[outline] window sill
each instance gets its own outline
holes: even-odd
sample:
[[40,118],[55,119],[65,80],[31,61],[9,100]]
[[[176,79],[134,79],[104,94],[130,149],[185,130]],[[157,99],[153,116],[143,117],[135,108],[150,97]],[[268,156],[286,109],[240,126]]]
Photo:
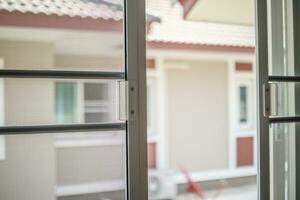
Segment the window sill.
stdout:
[[56,196],[59,197],[88,194],[106,192],[110,192],[124,190],[125,188],[125,181],[123,180],[107,180],[109,181],[92,182],[88,183],[76,184],[60,186],[59,185],[56,189]]
[[60,134],[62,135],[57,136],[54,144],[55,148],[70,148],[81,147],[102,146],[114,146],[123,145],[125,142],[124,133],[120,132],[97,133],[96,133],[89,132],[87,133],[77,134],[72,136],[68,135]]
[[[251,166],[253,167],[243,167],[235,169],[224,169],[208,171],[198,172],[191,172],[190,174],[192,179],[197,182],[206,181],[220,180],[224,179],[237,178],[252,176],[256,176],[257,175],[257,171],[255,167]],[[176,176],[175,174],[175,180],[177,184],[182,184],[187,183],[186,177],[180,173],[179,172]]]

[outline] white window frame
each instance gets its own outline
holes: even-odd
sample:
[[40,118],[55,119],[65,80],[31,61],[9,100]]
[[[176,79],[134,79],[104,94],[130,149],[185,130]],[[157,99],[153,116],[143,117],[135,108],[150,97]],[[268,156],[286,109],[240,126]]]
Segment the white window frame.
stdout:
[[[255,130],[254,124],[255,114],[254,110],[255,110],[254,85],[255,84],[253,79],[245,76],[244,78],[239,77],[235,82],[235,95],[236,107],[236,113],[235,120],[236,128],[237,132],[244,132],[251,131]],[[244,123],[240,122],[240,87],[246,87],[246,92],[247,101],[246,99],[247,105],[247,121]]]
[[1,77],[32,78],[60,78],[64,79],[71,78],[79,79],[95,77],[106,79],[110,79],[126,81],[127,88],[126,93],[126,100],[125,104],[128,111],[126,119],[120,123],[110,123],[90,125],[83,124],[75,125],[71,124],[57,125],[43,125],[0,127],[2,135],[15,134],[26,134],[28,135],[42,133],[55,133],[65,131],[92,130],[120,130],[125,131],[126,143],[126,164],[125,170],[126,172],[126,182],[125,199],[130,200],[147,200],[148,198],[147,144],[147,132],[146,89],[146,69],[145,65],[146,57],[145,49],[146,51],[145,10],[145,0],[124,0],[124,30],[124,59],[125,72],[118,72],[114,74],[110,72],[88,71],[82,72],[78,71],[42,70],[25,70],[26,72],[16,69],[6,70],[2,70]]
[[[90,104],[90,106],[94,106],[98,104],[104,104],[99,106],[101,106],[105,107],[103,112],[106,113],[112,113],[110,114],[109,114],[109,121],[116,121],[118,116],[117,111],[117,87],[117,83],[109,81],[97,80],[86,80],[84,81],[79,81],[78,84],[78,100],[79,100],[78,104],[80,113],[81,123],[84,123],[84,118],[86,113],[90,113],[94,112],[98,113],[100,111],[94,110],[90,110],[90,112],[87,112],[87,104]],[[102,102],[96,101],[98,102],[86,101],[84,98],[84,87],[86,83],[102,83],[107,85],[109,93],[109,96],[107,101],[100,101]],[[111,115],[113,112],[115,114]],[[107,110],[107,112],[104,111]]]
[[[232,138],[230,144],[231,148],[230,157],[230,167],[236,170],[249,169],[249,171],[254,171],[256,174],[257,162],[257,135],[256,111],[256,75],[255,58],[252,60],[245,60],[235,59],[231,62],[232,66],[230,79],[231,85],[232,94],[232,98],[230,98],[229,105],[232,114],[231,121],[232,127],[229,131]],[[246,137],[252,137],[254,142],[253,147],[253,165],[249,166],[237,166],[237,142],[239,138],[244,138]],[[240,118],[239,111],[240,106],[239,103],[239,86],[246,86],[248,89],[248,101],[247,99],[248,107],[248,123],[242,124],[239,122]],[[242,71],[236,70],[236,63],[252,63],[252,71]]]
[[[111,131],[104,134],[103,131],[99,134],[96,132],[79,132],[73,135],[62,133],[58,133],[55,137],[54,147],[58,148],[72,148],[77,147],[100,146],[107,146],[124,145],[124,139],[123,134],[118,131]],[[118,113],[117,114],[118,104],[117,106],[118,96],[117,83],[112,81],[98,80],[71,80],[65,79],[67,80],[59,80],[54,83],[61,82],[66,82],[73,83],[77,85],[77,97],[78,103],[77,101],[78,111],[78,123],[85,123],[85,113],[86,113],[85,109],[86,105],[84,97],[84,83],[103,83],[108,84],[109,90],[109,99],[106,101],[110,103],[109,104],[107,109],[115,115],[109,116],[110,120],[117,121]]]

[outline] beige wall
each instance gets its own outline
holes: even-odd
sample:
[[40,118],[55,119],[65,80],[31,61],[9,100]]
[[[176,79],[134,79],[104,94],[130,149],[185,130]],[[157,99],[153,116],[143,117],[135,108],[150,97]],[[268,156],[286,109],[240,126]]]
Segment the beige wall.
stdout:
[[55,188],[56,176],[55,178],[56,171],[54,163],[55,163],[55,153],[53,145],[53,136],[30,135],[32,136],[5,136],[6,150],[6,157],[4,161],[0,161],[0,200],[55,200]]
[[168,117],[169,121],[168,126],[169,135],[168,139],[169,145],[169,155],[171,167],[177,169],[181,166],[187,167],[191,171],[209,170],[226,168],[228,165],[228,97],[227,74],[227,66],[225,62],[187,62],[178,60],[174,61],[167,61],[164,66],[168,68],[167,74],[168,78],[168,89]]
[[[25,79],[6,79],[4,88],[5,92],[5,125],[19,125],[42,124],[47,124],[53,122],[54,114],[54,108],[53,110],[54,102],[53,83],[51,80]],[[4,68],[31,69],[49,69],[53,68],[54,62],[54,56],[53,47],[50,43],[32,42],[10,41],[0,41],[0,55],[4,60]]]
[[[18,200],[22,199],[27,200],[55,200],[54,191],[56,179],[55,158],[55,152],[53,144],[53,136],[5,136],[5,143],[6,157],[4,161],[0,161],[0,200]],[[41,123],[51,121],[53,116],[53,109],[48,106],[53,104],[52,84],[48,82],[43,81],[19,79],[6,79],[4,83],[5,97],[5,125],[22,125],[31,123]],[[0,41],[0,55],[4,60],[5,68],[17,68],[21,69],[38,68],[52,68],[54,63],[53,58],[53,49],[51,44],[47,43],[23,42]]]
[[25,79],[9,79],[5,81],[5,125],[33,125],[52,124],[54,121],[54,104],[55,106],[54,85],[52,80],[31,79],[33,80]]
[[5,68],[22,68],[20,69],[29,68],[52,68],[54,64],[53,49],[53,45],[50,43],[35,42],[27,41],[29,42],[21,41],[8,41],[0,40],[0,57],[4,57]]
[[123,60],[121,57],[103,57],[83,56],[62,55],[56,55],[55,58],[55,66],[58,68],[72,69],[81,70],[92,70],[111,71],[124,71],[124,67]]
[[59,148],[57,151],[57,170],[58,184],[61,185],[76,184],[93,182],[109,180],[125,180],[125,161],[124,148],[121,144],[116,146],[81,147],[79,148]]

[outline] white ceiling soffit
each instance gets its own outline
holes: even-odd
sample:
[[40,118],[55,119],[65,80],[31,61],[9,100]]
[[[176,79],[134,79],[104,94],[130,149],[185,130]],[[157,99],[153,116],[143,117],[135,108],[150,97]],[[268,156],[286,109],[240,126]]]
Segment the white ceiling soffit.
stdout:
[[45,42],[49,43],[53,43],[54,49],[55,54],[78,55],[88,55],[92,56],[103,55],[122,55],[123,37],[121,33],[115,32],[105,32],[87,31],[83,31],[48,29],[29,28],[11,27],[0,27],[0,40],[19,41]]

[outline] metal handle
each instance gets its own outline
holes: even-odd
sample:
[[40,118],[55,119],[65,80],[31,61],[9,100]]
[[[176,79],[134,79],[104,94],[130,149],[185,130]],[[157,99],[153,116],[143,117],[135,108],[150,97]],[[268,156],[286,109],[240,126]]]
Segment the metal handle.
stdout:
[[264,106],[264,116],[267,117],[274,116],[278,115],[278,105],[279,107],[278,100],[278,85],[275,83],[265,83],[263,86],[263,94]]
[[118,102],[118,119],[121,121],[126,121],[128,118],[128,82],[126,81],[118,81],[118,93],[119,97]]

